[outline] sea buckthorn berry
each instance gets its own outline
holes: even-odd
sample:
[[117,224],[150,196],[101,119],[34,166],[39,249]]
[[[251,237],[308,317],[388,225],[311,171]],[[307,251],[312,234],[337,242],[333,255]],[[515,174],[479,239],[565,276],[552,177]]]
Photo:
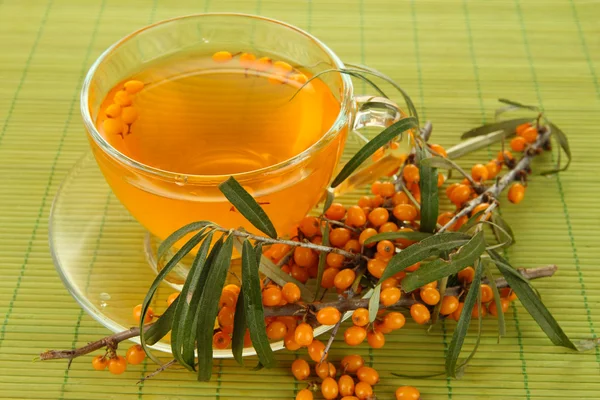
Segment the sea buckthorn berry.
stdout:
[[367,196],[362,196],[358,201],[357,203],[358,205],[361,209],[365,207],[371,207],[371,198]]
[[311,344],[307,346],[308,353],[310,358],[314,361],[316,362],[320,362],[323,357],[325,353],[325,344],[319,340],[316,339],[315,338]]
[[418,303],[411,305],[410,312],[411,316],[415,322],[419,324],[423,324],[427,323],[430,319],[430,314],[429,310],[425,305]]
[[287,282],[282,288],[282,297],[289,303],[294,303],[300,300],[301,294],[301,292],[299,288],[295,283],[291,282]]
[[454,213],[450,212],[444,212],[438,215],[437,223],[441,225],[442,226],[444,226],[449,223],[452,218],[454,217]]
[[355,384],[353,379],[351,376],[347,375],[342,375],[339,379],[338,381],[339,395],[344,396],[352,396],[354,393],[355,388]]
[[[135,321],[139,322],[141,318],[142,309],[142,305],[140,304],[136,305],[133,309],[133,316],[135,320]],[[148,306],[144,319],[144,323],[146,324],[151,322],[155,314],[152,308]]]
[[321,392],[324,398],[328,400],[334,399],[338,397],[338,395],[339,391],[337,382],[333,378],[329,377],[326,377],[321,384]]
[[369,383],[360,381],[362,382],[358,382],[355,386],[355,394],[358,399],[361,400],[371,399],[373,395],[373,391],[372,387]]
[[[488,308],[489,313],[496,318],[498,315],[496,303],[495,301],[491,301]],[[509,300],[502,298],[501,301],[501,307],[502,313],[506,313],[508,310],[510,302]]]
[[234,309],[236,305],[237,299],[238,296],[233,292],[230,290],[223,290],[219,301],[219,307],[229,307]]
[[[405,271],[409,272],[413,272],[419,269],[421,264],[419,263],[421,262],[418,262],[414,264],[406,268],[405,267]],[[403,270],[402,272],[404,272]]]
[[220,51],[215,53],[214,53],[212,57],[213,61],[221,63],[226,62],[232,59],[232,57],[233,57],[231,53],[227,51]]
[[464,284],[467,284],[472,282],[474,278],[475,274],[475,269],[474,271],[473,267],[469,266],[458,272],[457,276],[459,281]]
[[380,207],[374,209],[369,213],[368,218],[369,222],[375,226],[376,227],[380,226],[387,222],[389,218],[389,213],[387,209]]
[[443,157],[447,157],[447,153],[445,149],[441,146],[438,144],[433,144],[429,145],[429,146],[431,150]]
[[468,216],[464,215],[458,218],[458,219],[451,228],[451,230],[457,231],[458,230],[466,223],[468,222]]
[[326,268],[323,273],[321,283],[321,287],[326,288],[324,289],[329,289],[334,287],[335,278],[339,272],[339,270],[335,268]]
[[461,205],[469,199],[471,194],[471,189],[468,185],[460,184],[454,188],[450,194],[449,198],[453,203],[457,205]]
[[359,345],[363,342],[367,335],[366,329],[364,327],[356,326],[348,327],[344,333],[344,339],[346,343],[351,346],[355,346]]
[[385,306],[390,306],[395,303],[400,299],[401,295],[401,291],[399,288],[393,287],[395,288],[387,288],[382,290],[380,294],[380,302]]
[[315,371],[317,375],[319,378],[324,379],[328,377],[335,377],[336,372],[336,368],[335,367],[332,363],[325,361],[323,362],[318,362],[315,366]]
[[123,125],[123,123],[121,119],[107,118],[109,119],[104,120],[102,124],[104,132],[108,135],[118,135],[122,133]]
[[349,355],[344,357],[341,361],[341,366],[343,370],[344,371],[350,373],[354,373],[359,370],[358,369],[364,365],[364,359],[359,355]]
[[319,221],[316,217],[308,216],[303,218],[300,222],[299,227],[300,231],[307,237],[310,238],[320,233],[320,225]]
[[492,289],[489,285],[485,284],[481,284],[480,288],[481,292],[481,302],[486,303],[487,303],[493,300],[493,293]]
[[344,246],[344,250],[353,253],[359,253],[361,250],[361,246],[357,239],[350,239]]
[[392,204],[395,206],[399,204],[410,204],[410,199],[409,199],[407,194],[402,191],[399,191],[394,194],[392,198]]
[[384,202],[384,198],[380,195],[376,195],[371,198],[371,207],[376,208],[376,207],[380,207]]
[[379,193],[376,194],[380,195],[384,198],[388,198],[393,196],[395,192],[395,187],[393,183],[391,182],[384,182],[380,184]]
[[345,257],[339,254],[333,253],[329,253],[326,257],[326,262],[329,267],[338,269],[342,267],[344,263],[345,259]]
[[351,269],[345,269],[336,274],[334,281],[334,285],[337,289],[344,290],[348,289],[354,281],[356,277],[356,273]]
[[[359,236],[358,240],[360,245],[362,246],[367,239],[371,237],[376,235],[378,233],[375,229],[371,228],[368,228],[363,230]],[[368,247],[372,247],[376,245],[376,243],[374,242],[364,246]]]
[[478,182],[482,182],[488,179],[489,178],[489,174],[487,168],[482,164],[476,164],[472,167],[471,171],[471,175],[474,181]]
[[395,232],[398,230],[398,226],[393,222],[387,222],[385,223],[379,227],[379,233],[391,232]]
[[220,328],[223,333],[230,335],[233,333],[233,325],[229,325],[231,326],[221,326]]
[[511,152],[507,150],[503,151],[505,152],[500,151],[497,156],[497,160],[502,162],[505,163],[508,161],[510,161],[514,160],[514,158]]
[[420,178],[419,171],[418,167],[412,164],[409,164],[404,167],[403,172],[403,177],[406,182],[410,184],[414,183],[419,182]]
[[110,104],[106,109],[106,115],[110,118],[116,118],[120,116],[122,109],[118,104]]
[[124,88],[127,92],[128,93],[133,95],[139,92],[144,88],[144,84],[142,81],[136,80],[130,80],[126,82],[125,81]]
[[472,318],[479,318],[479,311],[478,311],[479,309],[481,313],[481,317],[485,317],[487,314],[487,308],[482,303],[479,308],[478,310],[478,308],[476,304],[475,304],[472,311]]
[[307,379],[310,375],[310,367],[307,361],[303,359],[295,359],[291,366],[292,373],[297,380],[303,380]]
[[361,382],[365,382],[373,386],[376,385],[379,381],[379,375],[377,371],[373,368],[366,366],[361,366],[357,371],[357,377]]
[[393,214],[398,220],[405,221],[414,221],[417,216],[417,211],[415,207],[411,204],[398,204],[393,209]]
[[125,372],[127,366],[127,362],[125,358],[121,356],[116,356],[115,358],[111,358],[108,363],[108,369],[110,373],[117,375],[119,375]]
[[445,296],[442,300],[442,304],[440,310],[440,314],[445,315],[449,315],[453,313],[458,307],[459,302],[457,297],[455,296]]
[[367,309],[365,308],[357,308],[353,313],[351,318],[354,325],[361,327],[362,327],[366,326],[369,322],[369,313]]
[[247,328],[244,335],[244,347],[248,347],[252,346],[252,343],[249,330]]
[[254,54],[245,52],[241,54],[240,53],[239,61],[241,66],[245,68],[251,68],[256,60],[256,56]]
[[520,137],[521,137],[526,140],[527,143],[533,143],[537,140],[538,132],[537,128],[532,126],[526,129],[521,132]]
[[399,281],[395,277],[391,277],[386,279],[381,283],[381,288],[384,289],[391,287],[396,287],[399,285]]
[[423,290],[428,288],[432,288],[436,289],[438,285],[438,281],[435,281],[428,283],[424,285],[419,289]]
[[449,199],[450,199],[452,191],[461,184],[459,183],[454,183],[450,185],[446,188],[446,194]]
[[293,68],[289,63],[282,61],[277,61],[273,63],[273,66],[276,70],[277,71],[281,73],[287,73],[292,71],[294,69]]
[[[292,331],[293,332],[287,334],[284,339],[284,345],[286,349],[291,351],[295,351],[301,348],[301,346],[296,343],[294,337],[294,332]],[[244,345],[248,348],[249,346]]]
[[234,316],[235,310],[234,308],[226,307],[222,307],[218,314],[218,321],[220,326],[229,326],[233,325],[234,321]]
[[311,249],[303,247],[296,247],[294,251],[294,260],[297,265],[301,267],[307,268],[316,263],[318,259],[315,253]]
[[523,132],[524,131],[529,128],[533,126],[532,125],[530,122],[528,122],[517,126],[515,131],[517,135],[521,135]]
[[367,222],[367,217],[363,209],[359,206],[352,206],[348,208],[345,222],[347,225],[357,227],[362,226]]
[[325,216],[329,219],[338,221],[343,219],[346,213],[346,208],[340,203],[332,203],[325,213]]
[[308,81],[308,79],[306,75],[302,73],[294,73],[288,76],[288,80],[291,81],[298,83],[299,85],[303,85],[307,83]]
[[116,92],[113,98],[114,103],[118,105],[123,107],[130,106],[132,103],[132,97],[125,90],[121,90],[117,92]]
[[306,346],[310,345],[313,341],[314,335],[313,328],[309,324],[305,323],[300,323],[296,328],[294,335],[294,339],[297,344],[301,346]]
[[213,336],[213,347],[217,349],[225,349],[230,345],[231,341],[231,336],[221,331],[220,332],[216,332]]
[[385,315],[385,316],[383,320],[383,325],[387,328],[391,330],[395,330],[400,329],[405,325],[405,318],[403,314],[399,312],[390,312]]
[[126,107],[122,108],[121,117],[123,122],[127,124],[131,124],[134,123],[138,116],[138,114],[137,110],[133,107],[129,106],[130,107]]
[[282,294],[281,290],[277,287],[267,287],[262,293],[262,301],[265,306],[276,306],[280,303],[282,298]]
[[296,396],[295,400],[313,400],[314,398],[313,393],[308,389],[301,389]]
[[169,306],[178,298],[179,294],[179,292],[175,292],[171,294],[170,294],[167,299],[167,305]]
[[434,288],[424,288],[426,289],[420,291],[420,296],[423,301],[424,302],[429,305],[436,305],[440,300],[440,294],[438,290]]
[[[474,208],[471,213],[471,216],[473,216],[480,212],[484,212],[479,218],[479,220],[485,219],[483,215],[485,212],[490,205],[487,203],[481,203]],[[489,219],[490,217],[489,213],[485,218],[486,219]]]
[[298,322],[296,318],[291,316],[283,316],[281,317],[277,317],[277,320],[282,322],[286,325],[288,334],[289,332],[293,333],[296,327]]
[[381,260],[374,258],[376,259],[370,259],[367,263],[367,268],[370,274],[376,278],[381,278],[386,267],[387,267],[387,263]]
[[376,181],[371,184],[371,192],[373,195],[377,195],[380,194],[380,190],[382,182],[378,181]]
[[420,398],[420,392],[415,388],[411,386],[402,386],[397,389],[395,393],[396,399],[397,400],[419,400]]
[[335,325],[339,321],[341,317],[341,313],[337,308],[333,307],[326,307],[319,310],[317,314],[317,320],[320,324],[325,325]]
[[262,57],[257,60],[255,64],[255,68],[259,71],[266,71],[272,68],[273,63],[271,58],[267,57]]
[[[403,238],[399,238],[395,240],[395,241],[399,248],[403,249],[415,243],[413,240],[411,240]],[[401,228],[397,231],[400,232],[412,232],[413,230],[414,229],[408,228]]]
[[523,200],[525,192],[525,186],[524,186],[520,183],[514,183],[510,188],[508,192],[508,197],[509,201],[515,204],[518,204]]
[[457,309],[451,314],[452,318],[457,321],[460,319],[461,314],[464,307],[464,303],[463,302],[459,302]]
[[519,136],[513,138],[510,142],[510,146],[512,150],[516,152],[523,152],[527,144],[527,142],[523,137]]
[[299,266],[295,264],[291,267],[291,271],[290,275],[295,279],[302,283],[306,283],[309,278],[309,274],[308,269]]
[[97,355],[99,356],[95,356],[92,360],[92,365],[94,369],[99,371],[104,370],[107,368],[109,361],[108,359],[101,355]]
[[445,181],[445,177],[442,173],[438,173],[437,186],[438,188],[442,186]]
[[330,233],[329,240],[331,245],[337,247],[343,247],[350,240],[351,236],[351,231],[346,228],[341,227],[333,229]]
[[383,240],[378,243],[377,244],[377,253],[381,254],[383,256],[392,257],[395,253],[395,247],[394,243],[388,240]]
[[369,331],[367,334],[367,341],[370,347],[376,349],[382,348],[385,344],[385,338],[384,334],[380,331],[374,330],[376,331]]
[[266,328],[267,337],[272,340],[278,340],[282,339],[286,336],[287,332],[287,327],[285,323],[277,320],[270,323]]

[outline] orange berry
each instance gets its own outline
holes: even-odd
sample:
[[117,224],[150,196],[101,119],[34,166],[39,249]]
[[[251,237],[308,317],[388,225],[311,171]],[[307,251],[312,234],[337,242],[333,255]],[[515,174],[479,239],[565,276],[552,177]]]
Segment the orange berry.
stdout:
[[383,322],[383,326],[390,330],[394,330],[401,329],[405,324],[405,318],[403,314],[399,312],[390,312],[385,315]]
[[129,124],[130,124],[134,123],[138,116],[137,110],[133,107],[130,106],[122,108],[121,117],[124,123]]
[[336,369],[334,365],[329,362],[325,361],[323,362],[318,362],[315,366],[315,371],[318,377],[322,379],[324,379],[328,377],[335,377],[336,373]]
[[392,277],[388,278],[381,283],[381,288],[384,289],[392,287],[396,287],[399,285],[399,281],[395,277]]
[[296,343],[294,337],[294,332],[292,331],[287,334],[284,339],[284,345],[286,349],[291,351],[295,351],[301,348],[301,346]]
[[461,205],[469,199],[471,193],[471,189],[468,185],[460,184],[454,188],[451,192],[449,196],[450,201],[457,205]]
[[[421,264],[419,263],[421,262],[418,262],[414,264],[406,268],[405,267],[405,271],[409,272],[413,272],[419,269]],[[402,272],[404,272],[403,270]]]
[[[485,317],[487,314],[487,308],[484,306],[486,305],[481,304],[479,309],[481,312],[481,317]],[[475,305],[472,311],[472,318],[479,318],[479,313],[477,305]]]
[[97,355],[99,356],[95,356],[92,360],[92,365],[94,369],[99,371],[104,370],[107,368],[109,361],[108,359],[101,355]]
[[336,274],[334,281],[334,285],[337,289],[344,290],[348,289],[354,281],[356,277],[356,273],[351,269],[345,269]]
[[110,104],[106,109],[106,115],[110,118],[116,118],[120,116],[122,108],[117,104]]
[[119,90],[121,91],[116,92],[113,98],[114,103],[118,105],[123,107],[130,106],[132,103],[132,98],[130,94],[124,90]]
[[384,334],[380,331],[374,330],[376,331],[369,331],[367,334],[367,341],[370,347],[373,348],[377,349],[382,348],[385,344],[385,338]]
[[[403,249],[415,243],[414,241],[408,239],[400,238],[395,241],[399,248]],[[401,228],[397,231],[402,232],[411,232],[414,230],[410,228]]]
[[397,400],[418,400],[422,397],[420,397],[420,392],[415,388],[411,386],[402,386],[397,389],[395,393],[396,399]]
[[481,302],[483,303],[487,303],[493,300],[493,293],[492,289],[489,285],[485,284],[481,284],[480,288],[481,290]]
[[294,251],[294,260],[297,265],[301,267],[307,268],[314,264],[318,262],[318,258],[314,251],[308,248],[304,247],[296,247]]
[[438,285],[438,283],[437,281],[433,281],[433,282],[428,283],[424,285],[419,289],[423,290],[428,288],[432,288],[436,289]]
[[371,399],[373,395],[373,391],[372,387],[369,383],[360,381],[362,382],[358,382],[355,386],[355,394],[358,399],[361,400]]
[[224,285],[223,291],[230,291],[236,295],[237,296],[238,296],[241,290],[240,286],[239,286],[235,284],[229,284],[225,286]]
[[310,238],[320,233],[320,225],[319,220],[315,217],[308,216],[303,218],[300,222],[299,227],[300,230],[305,236]]
[[312,400],[314,399],[313,394],[309,389],[301,389],[296,396],[295,400]]
[[395,246],[391,241],[387,240],[383,240],[378,243],[377,244],[377,252],[382,255],[385,256],[393,256],[395,253]]
[[471,175],[474,181],[478,182],[482,182],[488,179],[489,178],[489,174],[487,169],[485,165],[481,164],[476,164],[472,167],[471,171]]
[[219,302],[219,308],[226,307],[235,308],[237,301],[237,294],[230,290],[227,290],[223,289]]
[[455,296],[445,296],[442,300],[442,304],[440,310],[440,314],[443,315],[449,315],[453,313],[458,307],[459,302],[457,297]]
[[346,343],[351,346],[355,346],[359,345],[363,342],[367,335],[366,329],[364,327],[356,326],[348,327],[344,333],[344,339]]
[[245,68],[251,68],[256,60],[256,56],[254,54],[245,52],[241,54],[240,53],[239,61],[241,66]]
[[437,223],[441,225],[441,226],[445,226],[454,216],[454,213],[450,212],[444,212],[438,215]]
[[[142,309],[142,305],[140,304],[136,305],[133,309],[133,316],[135,320],[135,321],[139,322],[141,318]],[[148,306],[144,319],[144,323],[146,324],[152,322],[152,320],[154,316],[154,312],[152,308]]]
[[440,294],[438,290],[434,288],[425,288],[420,291],[420,296],[423,301],[424,302],[429,305],[436,305],[440,300]]
[[457,276],[459,281],[464,284],[467,284],[472,282],[474,278],[475,274],[475,272],[474,268],[469,266],[458,272]]
[[[487,203],[481,203],[474,208],[471,213],[471,216],[473,216],[480,212],[485,212],[490,205]],[[479,217],[479,220],[482,220],[484,218],[483,215]],[[490,215],[487,215],[486,219],[489,219]]]
[[371,207],[380,207],[384,202],[384,200],[382,196],[380,195],[376,195],[371,198]]
[[382,182],[378,181],[376,181],[371,184],[371,192],[373,195],[377,195],[380,194],[380,190]]
[[460,316],[464,307],[464,303],[463,302],[459,302],[457,309],[451,314],[452,318],[457,321],[460,319]]
[[445,149],[441,146],[437,144],[430,144],[429,146],[431,150],[443,157],[447,157],[447,153]]
[[370,274],[376,278],[381,278],[385,269],[387,266],[387,262],[385,262],[381,260],[374,258],[376,259],[370,259],[367,264],[367,268]]
[[497,160],[503,163],[507,162],[505,161],[510,161],[514,160],[514,158],[511,152],[507,150],[503,151],[505,152],[500,151],[497,156]]
[[422,304],[418,303],[411,305],[410,312],[411,316],[415,322],[419,324],[423,324],[427,323],[430,319],[430,313],[427,307]]
[[272,340],[281,340],[286,336],[287,332],[287,327],[285,323],[277,320],[270,323],[266,328],[267,337]]
[[333,307],[326,307],[319,310],[317,314],[317,320],[320,324],[325,325],[335,325],[339,321],[341,317],[341,313],[337,308]]
[[345,222],[347,225],[357,227],[362,226],[366,223],[367,219],[366,215],[363,209],[360,206],[356,205],[348,208]]
[[348,228],[339,227],[341,228],[336,228],[330,231],[329,240],[331,245],[337,247],[344,247],[346,243],[350,240],[351,236],[351,232]]
[[104,120],[102,125],[103,127],[104,133],[107,135],[117,135],[122,133],[123,127],[123,123],[121,119],[117,119],[109,118],[105,120]]
[[454,183],[450,185],[446,188],[446,194],[449,199],[450,199],[452,191],[461,184],[459,183]]
[[379,375],[377,371],[373,368],[365,366],[361,366],[357,371],[357,377],[361,382],[365,382],[373,386],[377,384],[379,381]]
[[[367,239],[371,237],[376,235],[378,232],[374,229],[372,228],[368,228],[363,230],[359,236],[358,240],[360,245],[362,246]],[[372,247],[376,245],[377,244],[373,242],[365,246],[368,247]]]
[[370,212],[368,217],[369,221],[373,225],[376,227],[380,226],[387,222],[389,218],[389,214],[388,210],[384,208],[379,207],[374,209]]
[[398,226],[393,222],[387,222],[385,223],[379,227],[379,233],[391,232],[395,232],[398,230]]
[[334,282],[339,270],[335,268],[326,268],[323,273],[321,283],[321,287],[326,288],[324,289],[329,289],[334,287]]
[[410,184],[414,183],[419,182],[420,178],[419,171],[418,167],[412,164],[409,164],[404,167],[403,172],[403,177],[406,182]]
[[[491,301],[488,308],[489,313],[496,318],[498,315],[496,303],[495,301]],[[509,307],[510,301],[507,299],[502,298],[501,301],[501,308],[503,313],[507,312]]]
[[341,362],[341,366],[344,371],[350,373],[354,373],[359,370],[358,369],[364,365],[364,361],[362,357],[359,355],[350,355],[343,357],[343,358]]
[[384,198],[388,198],[393,196],[395,192],[395,187],[393,183],[391,182],[384,182],[380,184],[378,196],[379,195]]
[[362,327],[366,326],[369,322],[369,313],[367,309],[363,308],[357,308],[353,313],[351,318],[354,325],[361,327]]
[[517,126],[516,129],[516,134],[518,135],[522,134],[522,132],[531,127],[532,127],[532,124],[529,122],[522,124]]
[[124,87],[125,91],[130,94],[135,94],[139,92],[144,88],[144,84],[142,81],[136,80],[130,80],[126,82],[125,81]]
[[[291,248],[291,246],[287,244],[277,243],[273,245],[272,245],[270,249],[271,251],[271,258],[278,261],[290,252]],[[238,289],[238,294],[239,292],[239,287]]]
[[231,326],[221,326],[220,328],[222,332],[231,335],[233,332],[233,325],[229,325]]
[[526,142],[530,143],[534,143],[537,139],[538,135],[538,132],[537,128],[532,126],[526,129],[521,132],[520,137],[521,137],[526,140]]
[[269,307],[276,306],[280,303],[282,298],[282,294],[281,290],[277,287],[267,287],[262,293],[262,301],[264,305]]
[[367,196],[362,196],[358,201],[358,207],[362,208],[360,209],[367,207],[371,207],[371,198]]
[[325,344],[319,340],[315,339],[307,346],[307,348],[309,356],[312,360],[316,362],[320,362],[321,359],[325,353]]
[[512,150],[516,152],[523,152],[527,144],[527,141],[522,137],[518,136],[513,138],[510,142],[510,146]]
[[289,303],[294,303],[301,299],[301,293],[299,288],[295,283],[291,282],[287,282],[282,288],[282,297]]
[[354,393],[355,389],[355,385],[354,381],[352,377],[348,375],[342,375],[339,379],[338,381],[339,395],[344,396],[352,396]]
[[297,380],[303,380],[307,379],[310,375],[310,367],[307,361],[303,359],[297,359],[295,360],[294,360],[291,366],[292,373]]
[[332,203],[325,213],[325,216],[329,219],[338,221],[343,219],[346,214],[346,208],[340,203]]
[[332,399],[336,399],[338,396],[339,391],[337,382],[333,378],[329,377],[326,377],[321,384],[321,392],[324,398],[328,400]]
[[342,267],[344,263],[345,259],[345,257],[339,254],[333,253],[329,253],[326,257],[326,262],[329,267],[338,269]]
[[490,160],[485,166],[488,171],[488,178],[491,179],[495,178],[501,170],[501,166],[498,164],[496,160]]
[[302,283],[306,283],[306,282],[309,278],[309,273],[307,269],[294,264],[291,268],[291,272],[290,275],[295,279]]
[[231,53],[227,51],[221,51],[214,53],[212,57],[213,61],[217,62],[222,63],[226,62],[232,59],[232,57],[233,57]]
[[219,312],[217,317],[219,324],[221,327],[226,326],[232,326],[234,322],[234,317],[235,309],[233,308],[227,307],[223,307]]
[[217,349],[225,349],[230,345],[231,341],[231,336],[221,331],[220,332],[216,332],[213,336],[213,347]]
[[443,174],[442,173],[438,173],[437,186],[438,188],[442,186],[445,181],[445,178]]
[[301,346],[306,346],[310,345],[313,341],[314,335],[313,328],[309,324],[305,323],[300,323],[296,328],[294,335],[294,339],[297,344]]
[[170,294],[168,298],[167,299],[167,305],[169,306],[178,298],[179,294],[179,292],[175,292],[171,294]]
[[395,206],[393,210],[393,214],[398,220],[403,221],[414,221],[417,216],[417,211],[414,205],[410,204],[400,204]]
[[382,290],[380,294],[380,302],[385,306],[390,306],[395,303],[398,302],[401,296],[401,291],[398,287],[395,287],[391,288],[387,288]]
[[244,336],[244,347],[250,347],[252,346],[252,342],[250,337],[250,333],[248,329],[246,329]]
[[510,188],[508,192],[508,197],[509,201],[515,204],[518,204],[523,200],[525,192],[525,186],[524,186],[520,183],[514,183]]
[[361,244],[355,239],[350,239],[344,246],[344,250],[350,252],[355,253],[359,253],[361,250]]
[[127,362],[125,358],[121,356],[116,356],[115,358],[111,358],[108,363],[108,368],[110,373],[117,375],[119,375],[125,372],[127,366]]
[[410,200],[407,195],[403,191],[399,191],[394,194],[392,198],[392,204],[395,206],[401,204],[410,204]]

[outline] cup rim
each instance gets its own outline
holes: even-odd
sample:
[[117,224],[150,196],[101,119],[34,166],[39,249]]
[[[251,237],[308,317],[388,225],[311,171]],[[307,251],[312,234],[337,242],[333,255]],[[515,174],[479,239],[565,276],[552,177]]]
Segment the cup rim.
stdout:
[[143,27],[123,37],[106,49],[96,60],[88,71],[84,80],[80,96],[80,107],[85,127],[94,141],[103,151],[123,164],[150,175],[166,180],[180,182],[184,177],[187,183],[221,182],[232,176],[239,181],[247,181],[257,177],[279,173],[298,164],[331,142],[340,132],[350,112],[353,89],[351,79],[345,74],[341,74],[342,86],[342,94],[340,110],[335,120],[330,127],[318,140],[305,150],[288,159],[266,167],[240,173],[217,175],[188,174],[160,169],[140,162],[115,149],[98,131],[91,115],[89,104],[89,96],[91,83],[99,67],[116,48],[139,34],[158,26],[180,20],[211,16],[234,17],[242,17],[277,24],[294,31],[310,39],[325,52],[334,64],[335,68],[341,69],[345,67],[341,60],[327,45],[311,34],[293,25],[271,18],[242,13],[215,12],[213,13],[199,13],[186,15],[163,20]]

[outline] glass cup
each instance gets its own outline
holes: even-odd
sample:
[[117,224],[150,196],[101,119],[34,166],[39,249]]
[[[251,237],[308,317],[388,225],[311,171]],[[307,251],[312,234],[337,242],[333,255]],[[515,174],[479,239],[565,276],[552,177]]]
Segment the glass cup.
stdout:
[[[95,124],[102,101],[116,85],[142,70],[155,60],[179,54],[197,54],[206,57],[218,51],[227,50],[233,53],[246,51],[261,56],[266,55],[299,66],[313,76],[328,69],[341,69],[345,67],[341,60],[323,43],[306,32],[291,25],[263,17],[230,13],[191,15],[160,22],[137,31],[122,39],[104,52],[89,70],[84,83],[81,96],[81,110],[91,147],[97,163],[115,195],[134,217],[158,240],[163,240],[171,233],[185,224],[200,220],[210,220],[226,228],[244,227],[254,231],[241,214],[232,209],[231,205],[218,189],[218,185],[227,179],[230,175],[192,175],[157,169],[131,158],[115,149],[98,131]],[[320,76],[340,105],[340,111],[332,125],[324,128],[320,139],[305,150],[282,162],[263,168],[233,175],[263,206],[280,235],[286,234],[322,197],[340,163],[349,132],[368,126],[385,128],[403,116],[398,107],[389,100],[371,96],[355,96],[350,76],[331,71]],[[408,150],[408,134],[392,146],[383,150],[337,190],[343,192],[398,168],[400,156]],[[367,140],[361,135],[351,136],[351,140]]]

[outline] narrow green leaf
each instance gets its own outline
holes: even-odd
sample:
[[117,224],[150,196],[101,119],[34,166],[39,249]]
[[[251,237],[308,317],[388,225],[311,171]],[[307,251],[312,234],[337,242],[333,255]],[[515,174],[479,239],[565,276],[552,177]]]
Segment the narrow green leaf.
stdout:
[[494,301],[496,305],[498,324],[498,344],[501,338],[506,335],[506,330],[504,314],[502,308],[501,301],[501,297],[498,288],[497,288],[495,279],[491,270],[488,265],[485,265],[485,273],[487,278],[489,282],[489,285],[492,289],[494,297]]
[[578,350],[577,346],[569,339],[556,320],[535,293],[528,283],[524,283],[522,279],[515,277],[516,272],[504,258],[494,251],[488,251],[488,253],[496,263],[497,267],[504,277],[509,285],[516,294],[521,303],[552,342],[556,345],[566,347],[574,350]]
[[518,118],[483,125],[470,130],[461,135],[461,139],[465,139],[483,135],[491,133],[497,131],[504,131],[507,137],[514,135],[516,127],[527,122],[531,122],[532,118]]
[[206,279],[205,287],[210,289],[203,291],[198,307],[200,311],[198,315],[197,322],[196,340],[198,363],[198,381],[209,381],[212,374],[213,356],[212,340],[214,332],[214,326],[218,311],[218,306],[221,294],[221,290],[224,285],[231,260],[233,244],[231,235],[225,240],[216,257]]
[[[314,296],[313,301],[317,300],[321,286],[322,278],[324,270],[325,270],[327,253],[325,252],[320,252],[319,255],[318,269],[317,273],[315,293]],[[322,244],[325,246],[329,246],[329,227],[330,227],[329,223],[325,223],[321,228],[322,236]]]
[[[406,248],[392,258],[389,262],[379,281],[379,283],[412,265],[429,257],[438,255],[443,251],[452,250],[467,243],[472,237],[463,233],[453,232],[445,232],[427,237],[421,241]],[[403,280],[404,282],[408,277]]]
[[550,123],[550,127],[552,131],[552,134],[564,152],[567,156],[567,162],[565,166],[561,167],[560,162],[557,168],[550,171],[546,171],[541,173],[541,175],[545,176],[559,172],[565,171],[569,168],[571,161],[572,156],[568,139],[565,133],[555,125],[552,123]]
[[474,214],[468,219],[466,223],[461,226],[458,231],[461,232],[466,232],[472,228],[474,226],[481,222],[479,219],[484,214],[485,210],[481,210]]
[[335,195],[333,190],[328,188],[326,191],[326,196],[323,207],[322,212],[322,214],[326,214],[324,213],[329,209],[335,198]]
[[496,131],[488,134],[470,138],[459,143],[446,150],[449,159],[457,159],[467,154],[494,144],[500,142],[505,138],[505,131]]
[[173,318],[175,313],[175,309],[180,298],[177,298],[161,315],[148,329],[145,334],[146,345],[147,344],[151,346],[155,344],[167,334],[171,330]]
[[228,180],[220,184],[219,188],[224,195],[243,216],[255,227],[272,238],[277,238],[277,233],[272,223],[266,213],[254,198],[231,176]]
[[483,231],[479,231],[463,246],[455,253],[450,255],[449,260],[438,259],[423,265],[420,268],[403,279],[402,283],[402,287],[405,292],[410,292],[424,285],[457,273],[468,266],[472,266],[477,259],[486,251],[486,245]]
[[429,157],[424,159],[420,161],[421,164],[432,168],[451,169],[455,168],[456,164],[449,159],[444,157],[439,157],[435,156],[437,157]]
[[239,364],[243,366],[244,364],[243,358],[244,340],[247,325],[245,311],[243,290],[241,290],[236,303],[236,307],[234,317],[234,322],[232,338],[232,351],[234,358],[237,362]]
[[331,184],[331,187],[335,188],[351,175],[358,167],[381,147],[397,136],[409,129],[419,127],[415,117],[407,117],[399,120],[387,128],[367,143],[347,162]]
[[[431,317],[432,328],[435,325],[439,317],[441,308],[443,303],[442,301],[439,301],[434,307]],[[448,277],[444,277],[438,281],[438,290],[440,295],[440,299],[444,298],[447,287],[448,281]]]
[[371,296],[369,300],[368,307],[369,316],[369,320],[371,323],[375,321],[379,308],[381,288],[381,284],[377,284],[379,285],[376,285]]
[[289,101],[292,101],[297,95],[300,91],[310,84],[312,80],[319,78],[321,75],[333,72],[349,75],[358,79],[360,79],[367,83],[381,96],[385,98],[389,98],[373,81],[366,77],[362,74],[351,70],[333,68],[331,69],[324,70],[314,75],[297,90],[292,96]]
[[169,249],[171,249],[174,244],[186,235],[195,231],[199,231],[215,224],[210,221],[197,221],[186,225],[180,228],[168,236],[165,240],[161,242],[157,251],[157,260],[161,260]]
[[366,245],[374,242],[378,242],[382,240],[393,240],[397,239],[402,238],[414,241],[420,241],[433,235],[433,234],[425,232],[401,231],[394,232],[386,232],[377,234],[365,240],[364,244]]
[[421,206],[420,231],[431,233],[436,229],[438,213],[439,210],[438,205],[439,201],[438,196],[438,188],[437,184],[438,180],[438,176],[437,169],[426,165],[420,162],[428,158],[434,158],[425,149],[418,147],[417,151],[420,180],[419,182],[421,194]]
[[501,98],[497,100],[500,102],[516,108],[525,109],[537,112],[540,111],[539,107],[530,105],[525,105],[521,103],[507,99]]
[[[480,345],[482,329],[483,317],[480,311],[478,314],[478,327],[475,345],[470,353],[460,365],[456,369],[456,378],[460,379],[464,374],[466,368],[470,362],[477,352],[479,345]],[[477,310],[481,310],[481,295],[479,292],[476,299],[476,304]]]
[[506,221],[502,217],[497,210],[494,210],[491,216],[492,224],[490,224],[495,237],[499,244],[500,243],[509,242],[508,245],[511,245],[515,243],[514,233],[511,228]]
[[[465,340],[472,316],[472,311],[481,290],[469,290],[465,299],[463,308],[458,322],[453,334],[446,358],[446,374],[451,377],[456,377],[457,370],[456,365]],[[475,275],[471,285],[472,288],[479,288],[481,279],[481,263],[476,263],[475,268]]]
[[242,259],[242,292],[244,296],[244,301],[246,320],[253,346],[261,364],[268,368],[274,366],[275,361],[266,332],[266,327],[264,319],[264,314],[258,269],[255,250],[252,246],[250,242],[246,240],[243,244]]

